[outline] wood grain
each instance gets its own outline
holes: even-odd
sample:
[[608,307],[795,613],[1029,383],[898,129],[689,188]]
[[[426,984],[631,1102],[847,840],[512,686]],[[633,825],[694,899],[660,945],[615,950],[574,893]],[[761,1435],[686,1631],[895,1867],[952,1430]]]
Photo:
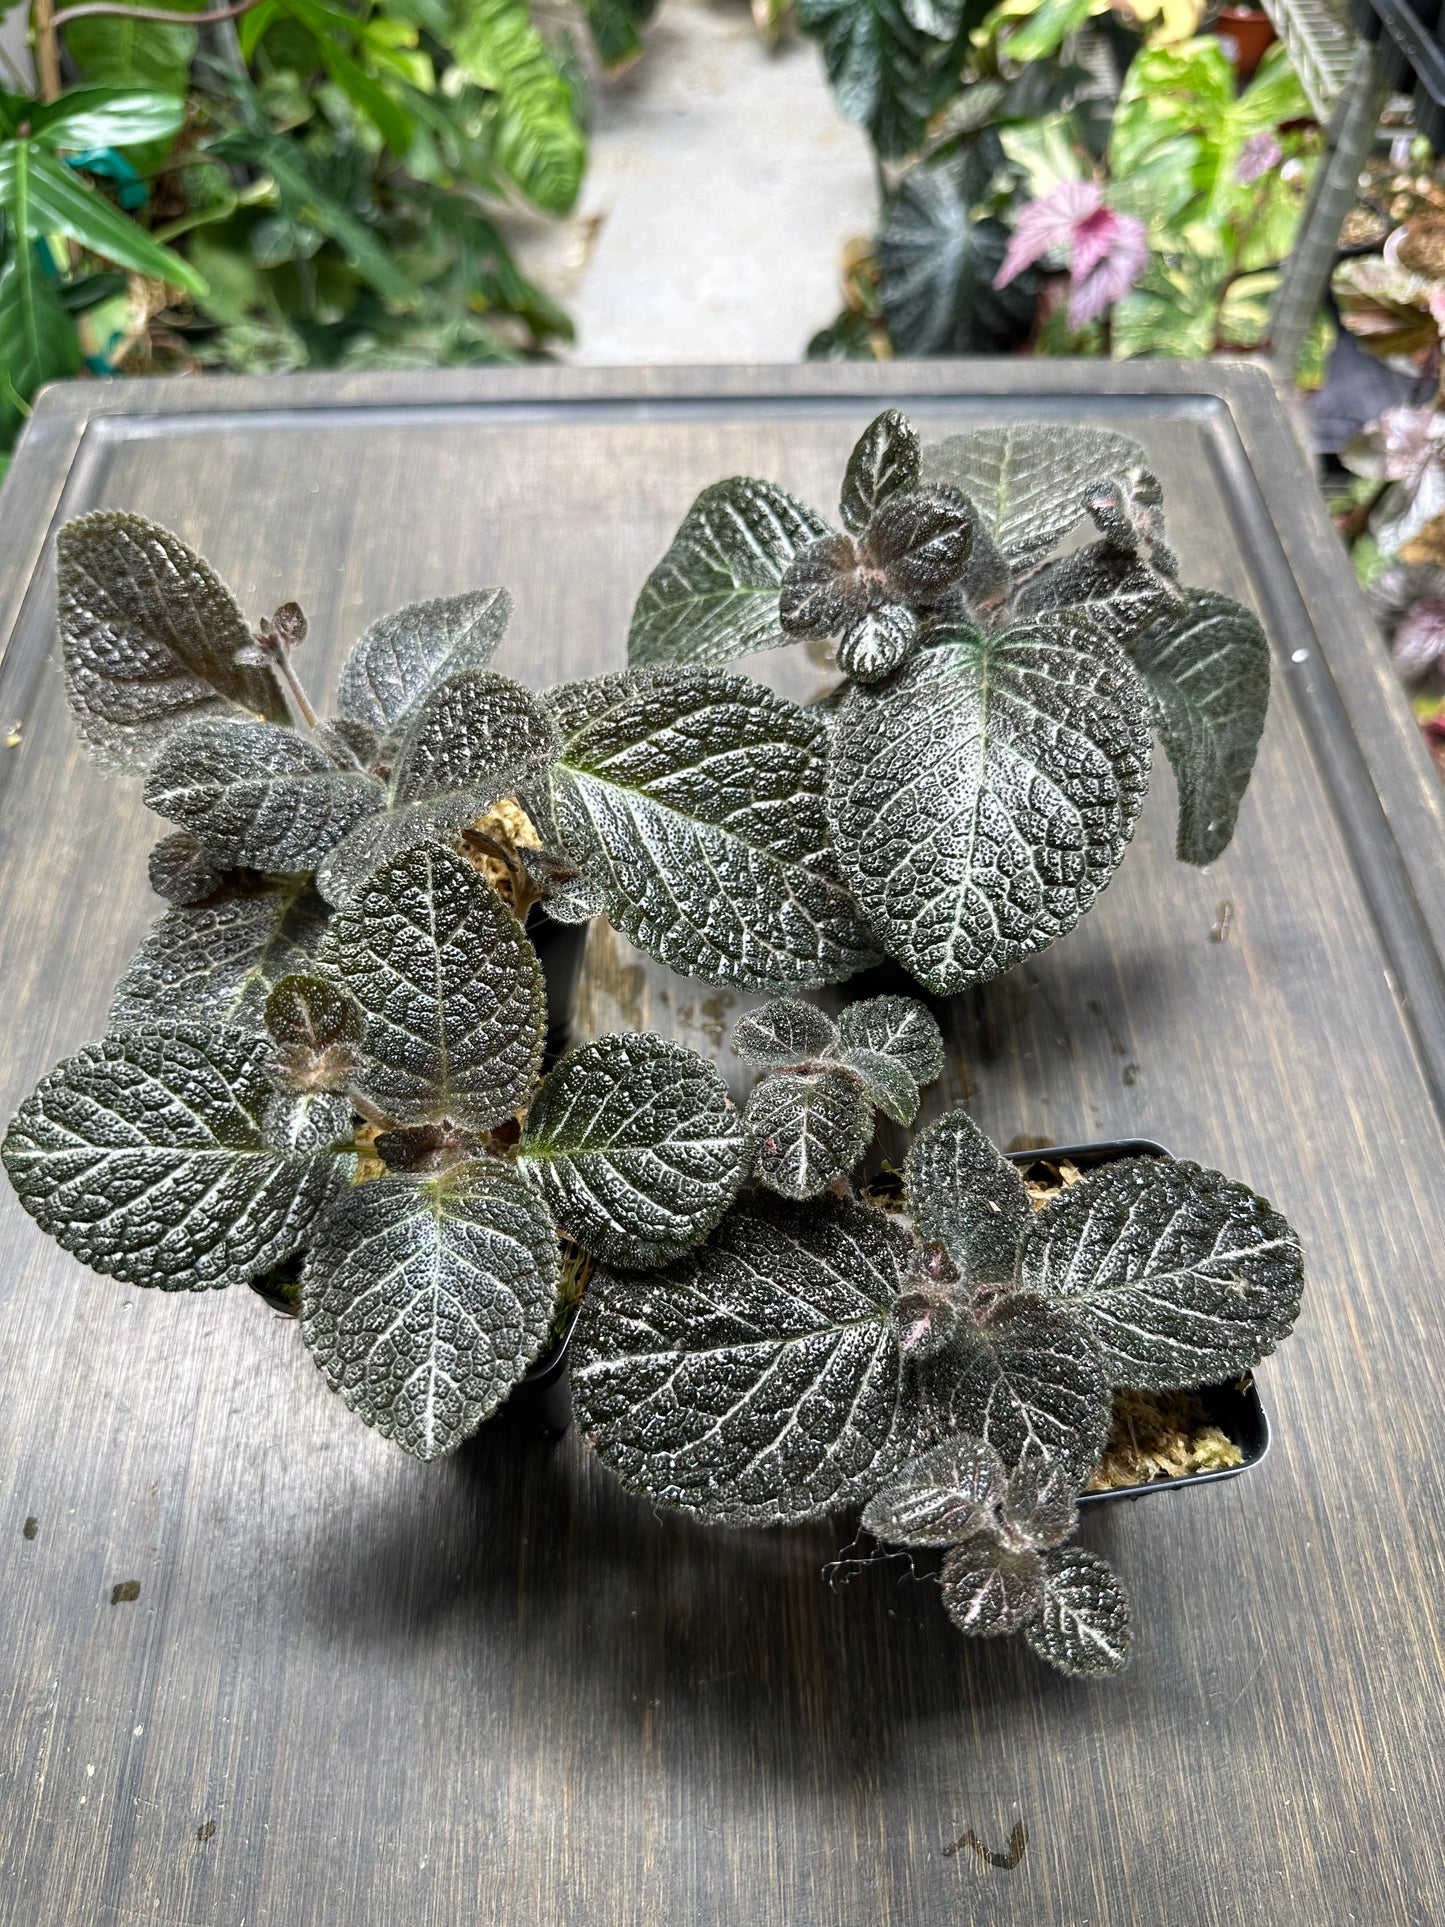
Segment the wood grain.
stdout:
[[[134,787],[91,771],[73,741],[53,661],[49,544],[58,518],[101,505],[161,519],[205,551],[256,615],[294,595],[312,615],[310,681],[324,690],[363,622],[406,599],[505,581],[518,611],[497,666],[535,685],[621,665],[630,602],[698,487],[737,470],[773,477],[828,510],[848,445],[885,397],[901,399],[927,434],[1016,414],[1115,423],[1144,438],[1158,464],[1187,577],[1258,606],[1276,649],[1275,702],[1233,847],[1202,875],[1173,863],[1173,786],[1161,757],[1140,831],[1117,879],[1074,935],[1007,979],[939,1006],[952,1053],[925,1116],[965,1097],[998,1138],[1148,1135],[1253,1182],[1298,1223],[1311,1268],[1301,1328],[1260,1376],[1277,1443],[1262,1470],[1194,1493],[1092,1509],[1084,1537],[1119,1564],[1141,1616],[1135,1667],[1120,1684],[1070,1685],[1014,1644],[967,1644],[893,1563],[827,1582],[847,1526],[734,1536],[659,1516],[621,1495],[572,1435],[556,1447],[497,1423],[448,1464],[420,1467],[367,1432],[327,1392],[289,1325],[241,1291],[176,1301],[93,1278],[40,1237],[7,1192],[0,1205],[0,1920],[8,1927],[421,1927],[712,1923],[917,1927],[968,1920],[1089,1927],[1434,1923],[1445,1918],[1445,1806],[1439,1788],[1445,1516],[1437,1417],[1445,1354],[1435,1219],[1445,1082],[1445,871],[1440,794],[1275,398],[1254,369],[1000,363],[625,374],[546,370],[439,376],[73,385],[45,395],[0,500],[0,723],[23,719],[22,747],[0,753],[0,975],[9,1001],[0,1114],[59,1056],[100,1031],[111,985],[151,914],[143,862],[155,830]],[[741,999],[669,975],[596,926],[581,1001],[587,1029],[649,1024],[721,1055]],[[804,662],[763,663],[796,694],[817,679]]]

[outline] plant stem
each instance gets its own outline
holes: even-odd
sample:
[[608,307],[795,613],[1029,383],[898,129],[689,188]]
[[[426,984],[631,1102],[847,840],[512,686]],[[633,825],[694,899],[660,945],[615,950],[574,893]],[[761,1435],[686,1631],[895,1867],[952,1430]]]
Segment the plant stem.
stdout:
[[271,663],[285,692],[294,704],[308,728],[314,730],[319,720],[290,661],[288,652],[284,645],[278,644],[273,651],[269,651]]
[[31,37],[42,101],[49,103],[57,99],[61,91],[61,80],[57,23],[53,11],[53,0],[32,0],[31,15]]

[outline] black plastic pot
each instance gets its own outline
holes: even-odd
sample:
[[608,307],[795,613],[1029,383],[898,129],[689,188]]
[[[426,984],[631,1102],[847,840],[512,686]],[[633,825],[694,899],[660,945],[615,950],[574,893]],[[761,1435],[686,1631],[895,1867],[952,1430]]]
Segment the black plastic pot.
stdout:
[[[1271,1438],[1269,1423],[1252,1376],[1240,1380],[1194,1388],[1210,1423],[1217,1425],[1242,1453],[1241,1464],[1097,1492],[1081,1492],[1078,1503],[1085,1505],[1121,1499],[1134,1499],[1157,1492],[1173,1491],[1235,1477],[1259,1464],[1268,1452]],[[1035,1166],[1054,1169],[1065,1160],[1083,1171],[1126,1158],[1172,1156],[1166,1148],[1152,1140],[1134,1139],[1009,1152],[1008,1157],[1027,1176]]]
[[539,902],[528,913],[525,929],[541,964],[546,991],[548,1022],[543,1068],[550,1068],[574,1041],[576,1001],[584,961],[589,923],[565,923],[554,920]]

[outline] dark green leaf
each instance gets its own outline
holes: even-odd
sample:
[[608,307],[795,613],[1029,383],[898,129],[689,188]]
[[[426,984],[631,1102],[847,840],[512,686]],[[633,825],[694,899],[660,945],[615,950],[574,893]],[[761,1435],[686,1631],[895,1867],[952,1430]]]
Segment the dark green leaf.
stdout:
[[919,1087],[929,1084],[940,1076],[944,1067],[943,1043],[939,1027],[931,1012],[914,998],[898,995],[888,995],[850,1003],[839,1016],[837,1029],[845,1059],[855,1050],[876,1053],[896,1060]]
[[740,1016],[732,1033],[732,1047],[745,1063],[757,1068],[776,1068],[815,1062],[827,1055],[838,1040],[838,1031],[832,1019],[816,1006],[798,998],[780,997]]
[[954,1546],[996,1523],[1006,1490],[1007,1473],[995,1450],[983,1441],[961,1435],[946,1440],[908,1463],[869,1503],[861,1516],[864,1529],[889,1545]]
[[1297,1235],[1285,1219],[1246,1187],[1191,1163],[1137,1158],[1103,1166],[1055,1197],[1027,1228],[1021,1252],[1021,1281],[1027,1289],[1055,1297],[1093,1334],[1112,1384],[1140,1389],[1184,1388],[1225,1379],[1251,1367],[1289,1333],[1298,1313],[1303,1283],[1303,1256]]
[[536,1178],[561,1227],[576,1241],[608,1262],[637,1267],[667,1263],[708,1235],[731,1204],[748,1170],[748,1140],[723,1080],[713,1066],[685,1047],[649,1034],[604,1036],[565,1055],[541,1083],[530,1107],[520,1147],[520,1165]]
[[1129,1664],[1133,1630],[1129,1602],[1115,1573],[1099,1555],[1075,1545],[1043,1554],[1044,1599],[1036,1620],[1025,1629],[1029,1645],[1042,1658],[1066,1674],[1082,1677],[1098,1677],[1120,1672]]
[[476,1131],[496,1125],[526,1102],[540,1063],[546,1028],[545,998],[536,954],[517,920],[477,871],[451,850],[430,845],[395,856],[371,874],[329,927],[321,961],[337,974],[365,1013],[364,1063],[355,1080],[356,1092],[403,1125],[450,1121]]
[[[22,199],[28,211],[22,227],[32,238],[61,233],[109,261],[201,296],[206,293],[206,281],[175,253],[155,242],[145,230],[114,207],[98,190],[83,185],[71,169],[33,141],[0,142],[0,205],[12,211]],[[27,177],[23,190],[19,184],[22,173]]]
[[200,10],[208,0],[161,0],[178,16],[176,25],[139,20],[121,14],[80,18],[67,24],[64,31],[67,52],[86,80],[102,86],[147,88],[163,94],[184,95],[197,45],[197,30],[184,24],[184,14]]
[[246,1279],[298,1249],[319,1212],[348,1182],[353,1164],[341,1155],[281,1152],[267,1142],[262,1121],[275,1093],[265,1070],[266,1041],[235,1029],[159,1025],[104,1039],[57,1066],[20,1109],[4,1141],[4,1164],[24,1207],[63,1248],[94,1269],[132,1284],[174,1291],[207,1289]]
[[[910,10],[899,0],[797,0],[796,16],[802,31],[819,41],[837,105],[845,117],[866,127],[876,150],[884,159],[896,159],[913,151],[921,143],[927,121],[937,102],[937,73],[949,46],[911,22],[919,17],[916,1]],[[934,22],[931,8],[924,17]]]
[[357,641],[342,671],[337,695],[342,716],[371,726],[383,735],[399,729],[437,686],[462,669],[485,669],[503,635],[513,607],[509,593],[500,587],[409,605],[371,624]]
[[766,1078],[752,1091],[745,1118],[755,1147],[755,1175],[771,1190],[791,1199],[813,1198],[853,1169],[872,1135],[873,1109],[858,1078],[842,1068],[809,1072],[781,1072]]
[[861,1080],[866,1098],[895,1122],[906,1126],[913,1122],[922,1099],[918,1085],[901,1063],[885,1054],[860,1047],[840,1052],[840,1061]]
[[925,447],[922,457],[923,478],[952,484],[975,504],[991,533],[1017,570],[1041,560],[1085,515],[1085,496],[1093,486],[1147,465],[1147,455],[1139,443],[1112,431],[1054,422],[1035,422],[972,430]]
[[989,633],[963,627],[942,632],[886,684],[855,687],[837,713],[831,736],[827,795],[834,848],[860,911],[881,943],[930,989],[943,996],[998,975],[1070,930],[1114,871],[1130,836],[1148,781],[1149,737],[1143,693],[1125,655],[1088,624],[1057,618]]
[[894,1447],[903,1393],[888,1308],[907,1276],[910,1242],[880,1214],[834,1198],[803,1206],[744,1202],[725,1218],[710,1242],[659,1272],[599,1272],[588,1285],[572,1348],[572,1390],[583,1434],[626,1485],[661,1503],[738,1526],[789,1523],[826,1514],[870,1491]]
[[21,427],[35,394],[46,382],[70,378],[79,372],[82,358],[77,332],[57,293],[56,286],[40,265],[34,244],[27,240],[16,244],[10,257],[0,268],[0,440],[6,440]]
[[1033,1217],[1028,1193],[1015,1165],[1004,1159],[964,1109],[954,1109],[918,1134],[911,1146],[905,1168],[906,1195],[921,1241],[944,1245],[967,1284],[1008,1284],[1014,1280],[1019,1240]]
[[108,1020],[111,1031],[173,1019],[259,1027],[267,996],[275,982],[290,972],[308,969],[326,927],[326,908],[303,877],[248,894],[231,894],[189,907],[173,907],[158,918],[119,982]]
[[755,990],[779,990],[848,977],[872,958],[830,848],[823,803],[826,719],[779,698],[755,682],[715,671],[641,671],[565,687],[552,695],[565,747],[552,776],[552,802],[563,845],[601,891],[609,918],[630,939],[681,973]]
[[1032,616],[1059,610],[1073,610],[1098,624],[1114,641],[1130,651],[1144,628],[1158,619],[1171,617],[1184,601],[1181,590],[1153,564],[1103,541],[1050,561],[1023,584],[1013,604],[1016,614]]
[[609,74],[617,71],[643,51],[639,29],[650,21],[656,10],[659,0],[581,0],[582,10],[599,57]]
[[1044,1590],[1044,1569],[1039,1554],[1031,1548],[1009,1547],[991,1533],[981,1533],[954,1547],[945,1560],[939,1580],[945,1607],[958,1629],[972,1636],[989,1637],[1019,1631],[1039,1612]]
[[[1028,271],[1001,289],[993,287],[1008,245],[1010,231],[994,216],[976,214],[975,204],[987,191],[987,172],[971,155],[917,166],[908,172],[887,205],[877,250],[883,311],[896,352],[909,355],[992,353],[1013,349],[1029,331],[1036,304],[1036,282]],[[923,476],[952,481],[952,477],[928,466],[926,449]]]
[[266,1000],[264,1018],[266,1029],[276,1043],[316,1051],[341,1042],[360,1043],[364,1033],[364,1018],[357,1004],[347,991],[331,980],[307,973],[291,973],[276,982]]
[[652,570],[635,604],[628,640],[628,660],[634,667],[655,664],[712,665],[786,642],[778,616],[779,589],[789,563],[808,544],[827,533],[827,525],[804,504],[770,483],[739,476],[708,487],[695,501],[662,561]]
[[230,592],[200,557],[166,530],[137,516],[106,510],[64,524],[57,540],[59,617],[68,694],[86,745],[96,760],[125,768],[143,768],[152,760],[167,734],[183,721],[242,710],[284,722],[287,707],[270,673],[236,664],[237,651],[250,645],[250,631]]
[[185,905],[200,903],[215,893],[225,883],[224,875],[211,862],[196,839],[187,831],[176,831],[163,838],[152,849],[148,862],[148,875],[153,891],[172,904]]
[[899,409],[888,409],[875,418],[854,447],[847,466],[840,501],[840,514],[846,530],[861,536],[881,503],[896,493],[915,489],[919,476],[920,446],[916,430]]
[[302,1337],[329,1384],[365,1422],[418,1458],[431,1461],[453,1450],[495,1410],[545,1344],[556,1311],[559,1259],[555,1230],[536,1191],[513,1167],[490,1157],[469,1159],[431,1180],[386,1177],[358,1186],[323,1219],[311,1244],[302,1281]]
[[31,123],[33,136],[44,147],[72,151],[135,146],[177,134],[185,117],[185,101],[177,95],[99,86],[72,88],[54,102],[35,111]]

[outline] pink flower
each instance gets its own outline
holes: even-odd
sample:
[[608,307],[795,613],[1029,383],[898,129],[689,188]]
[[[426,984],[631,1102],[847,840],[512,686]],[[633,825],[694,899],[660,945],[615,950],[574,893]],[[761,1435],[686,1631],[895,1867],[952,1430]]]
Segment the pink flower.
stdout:
[[1070,328],[1080,328],[1127,293],[1148,261],[1148,242],[1142,221],[1106,206],[1098,182],[1066,182],[1023,208],[1018,218],[994,286],[1000,289],[1055,247],[1067,251],[1070,268],[1070,293],[1067,317]]
[[1241,185],[1252,185],[1279,164],[1283,156],[1283,150],[1273,132],[1264,130],[1250,137],[1241,148],[1235,168],[1235,181]]

